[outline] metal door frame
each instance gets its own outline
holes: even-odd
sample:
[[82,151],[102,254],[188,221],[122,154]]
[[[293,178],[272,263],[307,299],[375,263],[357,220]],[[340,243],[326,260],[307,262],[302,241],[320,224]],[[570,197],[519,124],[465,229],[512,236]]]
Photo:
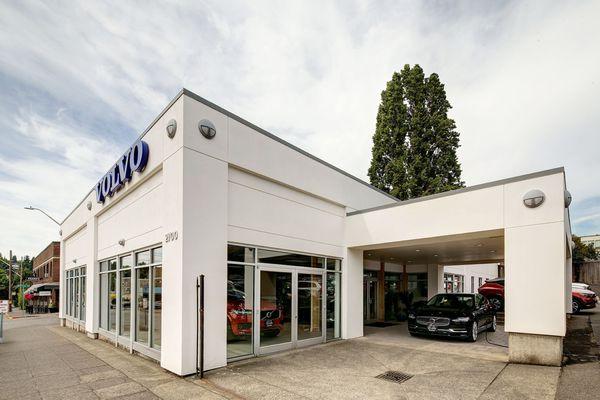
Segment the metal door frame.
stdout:
[[[378,293],[378,277],[365,276],[363,280],[364,290],[364,297],[363,302],[365,302],[366,306],[363,310],[363,323],[369,323],[377,320],[377,315]],[[373,292],[374,298],[373,298],[376,308],[375,315],[371,315],[368,302],[370,297],[371,291],[370,284],[371,282],[375,283],[375,287]]]

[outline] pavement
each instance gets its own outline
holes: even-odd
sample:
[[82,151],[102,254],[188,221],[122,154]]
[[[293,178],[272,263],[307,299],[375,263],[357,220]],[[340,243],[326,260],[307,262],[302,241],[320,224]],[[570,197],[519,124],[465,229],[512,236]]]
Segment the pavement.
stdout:
[[[489,344],[482,335],[477,343],[413,338],[404,334],[402,326],[367,329],[365,337],[335,342],[242,361],[206,373],[206,379],[182,378],[163,370],[156,362],[129,353],[101,340],[92,340],[85,335],[59,326],[56,314],[5,321],[5,343],[0,345],[0,399],[157,399],[363,399],[367,398],[390,399],[555,399],[561,368],[510,364],[506,363],[506,348]],[[412,376],[401,384],[376,378],[385,371],[397,371]],[[487,338],[490,342],[502,344],[505,334],[501,331]],[[588,394],[584,398],[594,398]]]
[[562,369],[556,396],[557,400],[579,399],[583,398],[587,400],[600,399],[600,307],[590,310],[584,310],[580,314],[571,316],[567,325],[567,336],[564,342],[564,351],[568,359],[566,364]]
[[59,328],[57,314],[45,314],[41,316],[6,319],[4,323],[4,343],[0,345],[0,399],[134,399],[232,399],[238,396],[222,392],[217,388],[212,387],[209,382],[194,383],[170,373],[160,367],[157,363],[129,353],[100,340],[93,340],[82,334],[67,328]]

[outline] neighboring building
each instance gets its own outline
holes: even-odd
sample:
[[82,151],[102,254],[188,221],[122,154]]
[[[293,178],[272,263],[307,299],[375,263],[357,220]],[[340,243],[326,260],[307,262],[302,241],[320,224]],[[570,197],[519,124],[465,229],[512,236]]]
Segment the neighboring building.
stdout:
[[596,234],[598,235],[593,235],[581,236],[580,238],[583,244],[591,244],[593,245],[595,249],[600,251],[600,234]]
[[28,303],[29,310],[33,312],[45,312],[58,310],[60,301],[59,290],[60,274],[60,242],[53,241],[33,259],[32,270],[34,279],[33,284],[26,292],[29,298]]
[[[370,291],[383,284],[417,291],[420,299],[445,291],[445,265],[504,263],[507,289],[505,329],[510,339],[509,359],[515,362],[561,365],[567,313],[571,312],[569,211],[565,201],[565,174],[562,167],[402,202],[184,89],[86,195],[61,224],[61,323],[159,361],[162,367],[180,376],[197,372],[197,355],[208,371],[243,358],[363,335],[364,311]],[[198,352],[197,278],[204,275],[204,353]],[[531,290],[531,276],[544,291],[544,297]]]

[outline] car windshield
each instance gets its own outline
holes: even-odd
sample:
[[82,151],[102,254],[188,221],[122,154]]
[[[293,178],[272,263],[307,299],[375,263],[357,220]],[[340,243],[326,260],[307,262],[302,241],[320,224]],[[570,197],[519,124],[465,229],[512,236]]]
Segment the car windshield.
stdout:
[[474,308],[474,296],[469,295],[449,294],[438,294],[429,300],[427,304],[429,306],[444,308]]

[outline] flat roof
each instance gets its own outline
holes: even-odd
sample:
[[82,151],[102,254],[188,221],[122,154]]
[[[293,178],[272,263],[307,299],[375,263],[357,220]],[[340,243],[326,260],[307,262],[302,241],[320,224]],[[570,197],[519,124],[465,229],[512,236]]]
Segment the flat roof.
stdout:
[[485,183],[472,186],[420,197],[394,203],[351,212],[347,213],[347,216],[350,216],[388,208],[397,207],[410,204],[459,194],[482,189],[530,179],[560,173],[564,173],[564,167],[559,167],[555,168],[532,173]]
[[[183,87],[179,92],[158,115],[138,137],[134,142],[141,140],[175,102],[183,95],[187,96],[207,106],[268,137],[300,153],[305,156],[326,166],[368,187],[369,188],[382,194],[398,202],[397,198],[349,173],[319,158],[296,146],[273,134],[259,127],[231,112],[217,105],[189,90]],[[61,221],[61,225],[65,222],[68,217],[77,209],[94,189],[93,186],[83,198],[65,218]]]

